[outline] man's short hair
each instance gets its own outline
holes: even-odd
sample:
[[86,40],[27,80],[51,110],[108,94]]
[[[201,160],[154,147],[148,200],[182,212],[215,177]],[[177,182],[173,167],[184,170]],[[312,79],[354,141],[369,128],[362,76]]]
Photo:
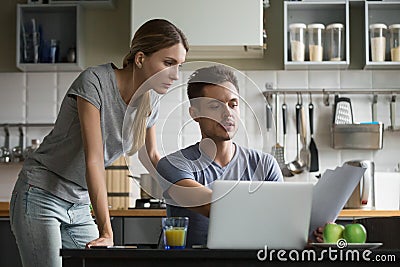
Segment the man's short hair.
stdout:
[[210,85],[219,85],[225,82],[229,82],[233,84],[239,93],[238,81],[232,69],[226,66],[222,65],[213,65],[215,66],[201,68],[195,71],[190,77],[188,81],[187,92],[189,100],[200,97],[203,97],[203,90],[205,86]]

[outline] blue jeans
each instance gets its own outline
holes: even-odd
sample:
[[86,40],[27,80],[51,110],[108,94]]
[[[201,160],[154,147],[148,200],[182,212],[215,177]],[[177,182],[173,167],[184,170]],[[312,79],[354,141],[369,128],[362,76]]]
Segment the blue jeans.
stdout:
[[90,208],[88,204],[76,204],[68,202],[53,195],[46,191],[18,180],[14,188],[10,204],[10,212],[11,228],[16,238],[23,266],[37,266],[43,267],[47,266],[56,267],[62,267],[62,260],[60,253],[60,248],[84,248],[89,241],[96,239],[99,235],[98,231],[90,212]]

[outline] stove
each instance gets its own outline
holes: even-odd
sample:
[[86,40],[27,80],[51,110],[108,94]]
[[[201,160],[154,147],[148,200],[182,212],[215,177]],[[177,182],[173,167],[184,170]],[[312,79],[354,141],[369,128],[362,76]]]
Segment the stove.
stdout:
[[135,207],[129,208],[130,209],[165,209],[166,207],[165,201],[157,199],[151,199],[143,198],[141,199],[136,199],[135,203]]

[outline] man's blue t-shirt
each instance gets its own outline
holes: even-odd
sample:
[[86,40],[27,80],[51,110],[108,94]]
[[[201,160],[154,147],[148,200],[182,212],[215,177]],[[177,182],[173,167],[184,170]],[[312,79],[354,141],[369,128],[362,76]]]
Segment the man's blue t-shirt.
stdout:
[[[278,164],[272,155],[252,149],[244,148],[236,144],[236,150],[232,159],[226,166],[222,167],[216,163],[199,148],[199,142],[186,148],[173,153],[162,158],[157,165],[157,169],[159,176],[159,180],[164,192],[164,196],[168,203],[173,203],[167,192],[171,185],[183,179],[192,179],[211,189],[214,180],[229,180],[276,181],[280,182],[284,180]],[[208,224],[210,219],[200,214],[185,208],[169,204],[167,207],[167,215],[177,217],[189,217],[189,224],[187,236],[187,246],[198,245],[205,245],[207,242]]]

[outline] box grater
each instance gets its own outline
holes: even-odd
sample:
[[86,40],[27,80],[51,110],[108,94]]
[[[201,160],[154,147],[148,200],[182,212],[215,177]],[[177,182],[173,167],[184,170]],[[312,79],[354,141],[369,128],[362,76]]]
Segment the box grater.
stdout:
[[335,111],[333,124],[352,124],[353,122],[353,115],[351,102],[350,98],[342,97],[335,96]]

